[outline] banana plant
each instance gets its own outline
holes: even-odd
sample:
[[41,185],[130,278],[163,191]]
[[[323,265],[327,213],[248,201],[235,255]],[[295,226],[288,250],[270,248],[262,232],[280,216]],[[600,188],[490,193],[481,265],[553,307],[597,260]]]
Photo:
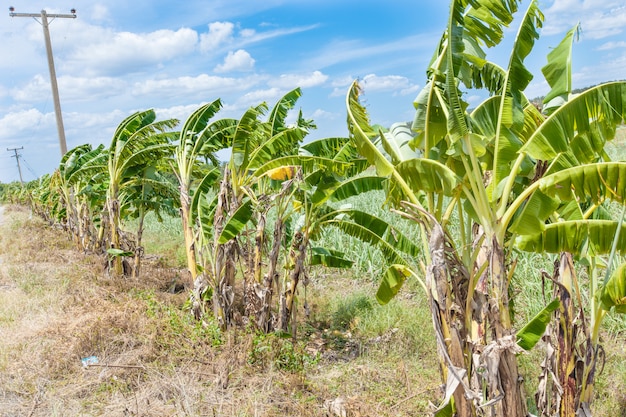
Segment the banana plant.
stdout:
[[57,187],[58,192],[65,210],[65,221],[67,224],[67,228],[79,250],[84,250],[88,249],[85,243],[85,224],[82,220],[80,199],[77,195],[76,182],[71,180],[78,177],[74,175],[83,168],[83,165],[93,157],[93,150],[91,144],[84,144],[71,149],[63,156],[60,162],[58,173],[59,180]]
[[[119,199],[125,183],[147,166],[160,160],[171,154],[173,150],[171,143],[178,134],[170,130],[179,123],[174,118],[157,122],[154,110],[138,111],[132,114],[122,121],[115,131],[109,148],[107,161],[108,173],[107,208],[109,216],[110,230],[110,250],[117,251],[126,249],[121,247],[120,230],[121,220]],[[125,275],[121,256],[114,256],[112,263],[113,274],[117,276]]]
[[[314,125],[299,113],[294,124],[288,126],[285,120],[301,95],[301,89],[295,89],[284,95],[273,107],[264,121],[263,118],[269,109],[266,103],[248,109],[238,121],[232,135],[232,144],[231,156],[224,170],[217,197],[213,219],[213,226],[212,269],[210,273],[213,291],[213,305],[214,313],[224,327],[231,326],[233,314],[232,305],[236,272],[235,261],[241,239],[236,238],[239,233],[232,233],[229,223],[243,219],[241,225],[245,225],[253,215],[253,207],[261,207],[260,202],[267,197],[259,190],[259,181],[268,162],[281,158],[297,156],[299,145]],[[255,273],[244,274],[244,304],[254,303],[258,297],[253,293]],[[254,249],[246,253],[255,253]]]
[[72,188],[77,207],[78,224],[80,236],[80,243],[83,250],[88,250],[100,253],[106,251],[106,240],[108,228],[108,214],[106,210],[106,191],[108,187],[107,162],[108,153],[103,144],[87,152],[80,152],[80,155],[73,164],[74,168],[66,171],[64,182]]
[[[613,83],[597,87],[553,109],[547,118],[522,93],[532,78],[523,61],[533,47],[544,18],[536,3],[532,1],[522,16],[507,66],[503,68],[489,62],[480,45],[492,46],[499,43],[518,6],[516,1],[452,1],[447,28],[428,68],[429,79],[416,101],[416,115],[412,128],[416,136],[410,145],[422,152],[423,157],[403,160],[391,157],[390,146],[377,147],[374,140],[385,137],[370,126],[368,114],[359,102],[360,87],[355,82],[347,95],[348,127],[359,151],[389,183],[389,199],[398,203],[402,214],[420,224],[426,265],[425,281],[441,360],[440,367],[443,380],[447,384],[446,395],[436,415],[444,415],[454,409],[458,416],[472,416],[485,408],[495,415],[526,416],[526,400],[519,378],[516,356],[522,348],[516,342],[516,334],[510,312],[510,284],[514,269],[513,249],[518,242],[513,237],[517,235],[531,235],[559,217],[573,197],[572,190],[597,185],[593,190],[621,196],[619,186],[601,185],[618,173],[620,164],[603,165],[599,161],[606,157],[603,147],[623,118],[623,83]],[[489,96],[470,113],[462,99],[461,86],[486,89]],[[549,82],[554,87],[553,97],[567,96],[568,82],[560,82],[554,67],[545,71]],[[553,54],[550,63],[567,70],[566,54]],[[545,328],[545,314],[524,330]],[[454,215],[459,228],[449,228]],[[391,285],[385,278],[380,287]],[[588,167],[577,167],[584,160]]]
[[[201,276],[198,282],[198,263],[197,256],[198,250],[197,233],[194,227],[192,209],[193,185],[199,183],[208,183],[208,179],[216,180],[218,171],[212,170],[203,173],[200,164],[200,158],[206,158],[212,161],[215,167],[220,166],[216,156],[217,151],[229,147],[233,129],[236,123],[235,119],[220,119],[216,121],[210,121],[219,111],[222,106],[221,100],[217,99],[198,108],[188,117],[179,133],[179,141],[176,148],[174,172],[179,182],[181,215],[188,269],[191,275],[191,281],[194,285],[194,294],[199,292],[198,288],[206,288],[205,278]],[[196,297],[194,313],[197,317],[200,313],[200,294]]]
[[162,221],[161,212],[172,216],[176,215],[177,200],[179,193],[173,182],[160,172],[165,171],[166,167],[160,167],[154,163],[139,168],[138,172],[122,184],[120,195],[120,210],[122,219],[137,219],[137,228],[135,234],[134,251],[134,260],[132,274],[133,278],[138,278],[141,270],[141,262],[144,252],[142,240],[145,216],[150,212],[154,212],[158,220]]
[[[219,238],[223,243],[242,235],[250,223],[255,224],[254,254],[247,273],[250,277],[247,288],[251,289],[246,299],[246,314],[256,318],[257,327],[267,332],[273,330],[296,335],[295,307],[300,283],[307,284],[307,269],[315,264],[330,267],[349,267],[353,264],[336,248],[318,247],[315,243],[327,228],[334,227],[349,235],[379,248],[389,263],[389,273],[404,279],[411,257],[417,256],[418,249],[395,228],[376,217],[340,204],[355,195],[384,188],[385,180],[379,177],[363,175],[368,164],[356,154],[356,149],[348,138],[325,138],[303,145],[297,156],[288,156],[269,161],[253,173],[257,178],[256,201],[247,200],[226,222]],[[270,240],[266,232],[266,215],[271,207],[274,211],[274,225]],[[268,257],[262,258],[262,247],[271,246]],[[272,306],[272,296],[278,294],[277,307]],[[267,268],[263,268],[261,259],[266,259]],[[268,186],[268,178],[275,186]],[[279,257],[282,252],[282,269]],[[392,291],[399,287],[386,289]]]

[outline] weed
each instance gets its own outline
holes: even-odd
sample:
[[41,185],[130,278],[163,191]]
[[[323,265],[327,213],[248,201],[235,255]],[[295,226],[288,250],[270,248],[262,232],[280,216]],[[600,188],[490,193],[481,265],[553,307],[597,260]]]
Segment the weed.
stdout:
[[346,330],[357,324],[359,317],[372,309],[372,303],[369,296],[362,294],[354,294],[349,296],[338,305],[337,310],[332,315],[332,328],[340,330]]
[[295,373],[299,373],[304,371],[306,366],[316,364],[319,360],[319,355],[310,355],[305,350],[305,344],[302,342],[297,342],[279,335],[273,334],[257,333],[252,340],[252,346],[248,355],[248,364],[258,367],[265,368],[270,366],[278,370]]

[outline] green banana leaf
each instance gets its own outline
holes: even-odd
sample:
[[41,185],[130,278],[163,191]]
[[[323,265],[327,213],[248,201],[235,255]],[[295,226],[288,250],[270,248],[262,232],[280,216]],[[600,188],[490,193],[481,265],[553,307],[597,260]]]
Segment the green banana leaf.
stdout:
[[569,30],[564,38],[557,47],[550,51],[547,57],[548,62],[541,70],[551,89],[549,93],[543,98],[544,109],[548,114],[552,113],[555,109],[568,100],[572,87],[572,76],[571,72],[572,54],[572,47],[574,39],[578,37],[580,25],[578,24]]
[[599,293],[600,295],[601,304],[602,308],[608,311],[613,307],[617,313],[626,314],[626,263],[619,266],[612,274],[605,286],[602,287]]
[[542,337],[546,329],[552,318],[552,313],[558,309],[560,305],[560,299],[555,299],[545,307],[530,321],[516,333],[517,340],[517,344],[526,351],[530,351]]
[[355,262],[344,257],[344,253],[336,250],[319,247],[311,247],[311,255],[309,265],[321,265],[326,267],[339,268],[351,268]]
[[247,199],[242,203],[232,215],[227,219],[223,229],[218,238],[218,244],[224,244],[239,235],[243,230],[254,214],[254,208],[250,199]]
[[[552,253],[569,252],[573,254],[580,254],[587,246],[596,254],[606,254],[610,253],[619,222],[606,220],[574,220],[554,223],[546,225],[543,231],[537,234],[521,235],[516,238],[516,246],[523,251],[542,253],[547,252]],[[620,253],[626,253],[626,234],[621,233],[617,247]]]
[[401,288],[406,279],[412,275],[410,268],[404,265],[398,264],[392,264],[385,272],[379,285],[376,295],[377,300],[381,305],[385,305],[395,297]]

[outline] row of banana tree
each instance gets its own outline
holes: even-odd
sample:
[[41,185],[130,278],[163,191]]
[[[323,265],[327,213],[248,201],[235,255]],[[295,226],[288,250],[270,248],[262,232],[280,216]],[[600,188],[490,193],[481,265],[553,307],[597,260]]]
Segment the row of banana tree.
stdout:
[[[612,162],[604,148],[626,116],[626,82],[611,82],[594,87],[577,96],[571,94],[571,53],[578,26],[571,29],[560,44],[552,50],[542,71],[551,90],[544,100],[543,113],[523,94],[533,76],[523,63],[536,42],[544,19],[536,1],[531,1],[525,11],[518,11],[520,0],[452,0],[447,26],[427,69],[428,81],[415,100],[416,116],[409,130],[401,128],[386,133],[372,127],[365,107],[359,101],[361,90],[356,81],[347,95],[348,122],[351,136],[359,151],[386,181],[387,198],[398,214],[420,225],[421,235],[412,239],[421,242],[425,268],[416,270],[407,262],[390,259],[377,296],[384,304],[397,293],[405,279],[416,278],[424,285],[430,306],[446,395],[435,415],[478,416],[528,416],[527,401],[517,363],[518,354],[533,347],[542,337],[548,346],[540,380],[537,408],[542,416],[589,416],[597,365],[603,359],[599,339],[600,324],[608,312],[626,313],[626,265],[616,261],[626,250],[626,236],[622,230],[623,210],[614,210],[626,197],[626,162]],[[555,253],[556,270],[544,273],[553,284],[552,298],[541,312],[524,327],[515,323],[512,316],[515,291],[512,284],[517,257],[523,252]],[[483,48],[498,45],[516,12],[521,18],[506,68],[488,61]],[[471,111],[464,99],[463,85],[470,91],[483,90],[486,98]],[[576,270],[590,277],[585,286],[578,281]]]
[[[285,122],[300,95],[299,88],[287,94],[270,109],[265,103],[249,109],[238,119],[216,118],[222,105],[218,99],[199,108],[174,132],[175,121],[156,122],[152,111],[136,113],[120,124],[109,149],[81,146],[66,155],[59,170],[25,193],[37,212],[62,223],[80,247],[109,252],[113,274],[124,274],[124,257],[132,253],[139,268],[141,233],[124,240],[120,222],[133,215],[141,220],[148,210],[180,209],[192,288],[192,313],[199,318],[211,311],[225,329],[241,317],[265,331],[294,331],[299,286],[306,285],[310,265],[350,266],[351,262],[335,249],[316,246],[325,229],[331,226],[379,248],[389,262],[376,297],[384,304],[394,297],[408,278],[421,282],[430,306],[445,395],[435,416],[526,416],[529,412],[517,360],[519,353],[533,348],[542,337],[547,346],[536,403],[541,416],[589,416],[596,373],[603,352],[598,340],[603,319],[609,312],[626,313],[626,267],[617,261],[626,249],[622,212],[613,208],[624,204],[626,163],[611,161],[604,148],[626,116],[626,82],[600,84],[576,96],[571,94],[572,45],[579,29],[575,26],[549,55],[542,72],[551,89],[541,111],[524,94],[533,76],[523,63],[537,41],[544,18],[535,0],[519,12],[520,0],[452,0],[447,25],[427,70],[427,83],[416,99],[414,123],[397,123],[388,132],[372,127],[356,81],[347,94],[349,138],[329,138],[304,143],[313,123],[298,114],[293,123]],[[531,321],[520,326],[513,318],[515,264],[521,252],[555,253],[556,268],[543,274],[553,283],[552,297]],[[385,190],[391,210],[419,225],[420,235],[407,237],[381,219],[343,204],[347,198],[373,190]],[[506,67],[488,61],[484,48],[499,45],[515,14],[521,18]],[[470,111],[463,88],[484,91],[486,99]],[[227,163],[218,162],[219,151],[230,150]],[[580,270],[590,282],[579,283]]]
[[[135,112],[119,124],[108,147],[84,145],[71,149],[62,159],[58,170],[13,192],[44,218],[63,227],[79,250],[103,253],[109,275],[140,277],[143,226],[146,214],[153,211],[158,216],[180,214],[191,287],[190,306],[196,319],[211,312],[224,329],[240,321],[249,322],[263,331],[295,332],[299,287],[308,283],[308,271],[311,266],[349,267],[353,264],[336,248],[325,248],[318,245],[326,229],[332,227],[378,247],[391,257],[402,251],[410,257],[416,257],[420,250],[394,228],[376,217],[341,203],[357,194],[384,188],[384,179],[367,175],[368,161],[357,154],[356,147],[349,138],[333,137],[303,143],[314,124],[297,113],[292,123],[287,122],[301,94],[300,88],[284,95],[271,109],[266,103],[250,108],[239,118],[218,118],[222,104],[219,99],[201,106],[192,113],[177,132],[178,120],[157,120],[154,110]],[[218,158],[220,152],[230,155],[225,163]],[[131,224],[135,226],[132,234],[128,230]],[[304,298],[303,309],[309,311]]]

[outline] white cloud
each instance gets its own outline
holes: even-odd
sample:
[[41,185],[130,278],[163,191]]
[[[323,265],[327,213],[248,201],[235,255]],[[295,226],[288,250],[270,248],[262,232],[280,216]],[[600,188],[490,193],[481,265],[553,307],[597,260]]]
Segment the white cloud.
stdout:
[[346,88],[351,85],[353,81],[357,78],[350,75],[346,76],[345,76],[333,79],[332,83],[331,84],[333,87]]
[[313,113],[311,117],[312,119],[316,121],[321,120],[332,120],[336,118],[336,114],[322,109],[316,109]]
[[251,106],[255,106],[263,102],[267,102],[271,106],[283,95],[285,91],[278,88],[269,88],[271,89],[257,90],[251,91],[247,93],[237,100],[234,105],[228,106],[231,111],[236,111],[249,108]]
[[603,82],[619,80],[624,80],[626,76],[624,69],[626,66],[626,54],[623,54],[612,59],[604,59],[596,65],[587,66],[572,74],[573,85],[583,87],[594,85]]
[[[57,79],[60,99],[64,102],[88,101],[115,96],[122,93],[128,84],[119,78],[105,77],[93,77],[93,78],[66,76],[62,76]],[[26,85],[11,90],[11,95],[14,100],[18,102],[34,103],[51,100],[51,89],[49,78],[41,75],[37,74]]]
[[45,100],[51,93],[50,84],[42,75],[38,74],[33,77],[33,78],[27,85],[19,88],[12,89],[10,94],[14,100],[21,102],[37,102]]
[[256,76],[241,78],[211,76],[206,74],[202,74],[195,77],[184,76],[175,78],[147,80],[135,83],[132,89],[133,96],[146,96],[155,95],[161,98],[175,96],[194,96],[209,97],[228,92],[239,91],[243,91],[259,83],[262,80]]
[[6,113],[0,120],[0,137],[4,143],[6,139],[12,139],[18,136],[22,136],[25,132],[34,131],[48,126],[52,126],[55,122],[54,115],[53,113],[43,114],[37,109],[32,108],[30,109]]
[[284,74],[279,76],[279,77],[268,82],[270,86],[289,90],[297,87],[308,88],[321,85],[325,83],[329,77],[318,70],[312,73],[308,74]]
[[613,50],[621,48],[626,48],[626,41],[612,41],[605,43],[597,48],[597,50]]
[[623,32],[626,25],[626,7],[622,0],[555,0],[551,6],[544,10],[545,18],[545,23],[542,32],[545,35],[565,34],[577,21],[581,23],[583,38],[594,39],[600,39],[619,34]]
[[392,75],[386,76],[378,76],[374,74],[369,74],[362,78],[361,84],[364,90],[368,92],[391,91],[397,94],[405,95],[414,93],[418,90],[419,86],[411,83],[409,79],[403,76]]
[[204,53],[220,49],[225,46],[236,47],[242,47],[254,43],[268,40],[274,38],[308,31],[318,27],[320,25],[313,25],[272,30],[260,32],[250,28],[239,29],[238,36],[235,35],[235,25],[231,22],[214,22],[209,25],[209,32],[200,34],[200,50]]
[[200,50],[203,52],[211,51],[219,47],[224,44],[232,42],[234,30],[234,24],[231,22],[213,22],[208,25],[209,29],[209,33],[204,33],[200,35]]
[[148,33],[117,32],[101,39],[96,43],[85,44],[73,52],[69,58],[69,64],[75,71],[84,70],[88,75],[129,73],[143,70],[147,66],[153,66],[193,52],[197,43],[198,37],[194,29],[182,28],[176,31],[168,30],[160,30]]
[[[157,119],[161,120],[174,118],[179,120],[182,124],[193,112],[206,103],[196,103],[198,104],[180,105],[167,108],[160,108],[154,109],[157,115]],[[219,113],[216,117],[220,118]]]
[[253,37],[256,33],[257,32],[253,29],[242,29],[239,33],[242,38],[249,38]]
[[247,51],[241,49],[234,52],[230,51],[225,58],[223,64],[217,65],[214,70],[215,72],[220,73],[238,71],[251,71],[254,67],[255,61]]

